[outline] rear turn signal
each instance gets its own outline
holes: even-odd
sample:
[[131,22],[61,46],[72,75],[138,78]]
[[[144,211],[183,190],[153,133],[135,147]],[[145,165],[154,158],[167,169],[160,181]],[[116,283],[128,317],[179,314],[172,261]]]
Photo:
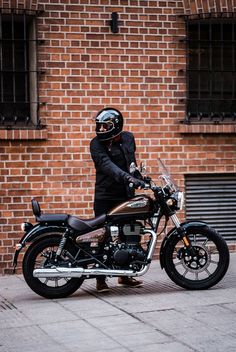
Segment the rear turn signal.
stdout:
[[27,232],[34,226],[32,224],[28,222],[25,222],[21,224],[21,230],[25,232]]

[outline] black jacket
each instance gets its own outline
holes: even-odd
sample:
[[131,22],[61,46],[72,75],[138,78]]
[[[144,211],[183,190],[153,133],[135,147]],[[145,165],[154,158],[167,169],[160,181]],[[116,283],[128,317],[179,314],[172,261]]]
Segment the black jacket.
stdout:
[[95,196],[95,200],[106,200],[110,199],[117,200],[126,200],[134,195],[134,191],[129,189],[127,178],[130,176],[129,171],[130,164],[134,161],[136,165],[135,153],[136,147],[133,134],[129,132],[121,132],[119,142],[113,142],[111,146],[109,146],[109,142],[100,142],[97,137],[93,138],[90,144],[90,152],[95,165],[96,173]]

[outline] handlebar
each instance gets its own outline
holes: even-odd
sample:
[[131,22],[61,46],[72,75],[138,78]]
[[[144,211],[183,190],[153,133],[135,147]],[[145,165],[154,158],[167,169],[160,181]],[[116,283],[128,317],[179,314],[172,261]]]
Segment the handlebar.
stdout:
[[[152,183],[145,183],[145,186],[142,188],[145,190],[151,189],[153,191],[157,191],[155,190],[160,189],[162,188],[155,185],[150,184]],[[131,181],[129,184],[129,188],[134,188],[134,185]]]
[[[148,190],[146,189],[151,189],[151,188],[150,184],[145,183],[145,186],[142,188],[144,189]],[[134,188],[134,185],[131,181],[129,184],[129,188]]]

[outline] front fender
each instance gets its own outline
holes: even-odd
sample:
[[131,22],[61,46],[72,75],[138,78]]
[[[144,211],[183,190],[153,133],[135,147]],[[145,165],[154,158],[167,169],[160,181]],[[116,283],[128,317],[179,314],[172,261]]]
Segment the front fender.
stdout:
[[[180,231],[175,228],[174,228],[170,230],[164,239],[161,246],[160,251],[160,263],[162,270],[165,266],[165,257],[166,249],[171,241],[173,237],[177,236],[181,236],[181,231]],[[193,221],[189,221],[182,223],[181,224],[181,229],[183,234],[186,232],[190,231],[192,228],[197,227],[208,227],[210,226],[206,223],[202,221],[198,221],[191,220]]]
[[35,224],[29,231],[24,234],[19,242],[16,246],[16,249],[14,254],[13,265],[14,269],[16,269],[18,256],[20,252],[25,246],[27,242],[33,242],[46,234],[48,234],[51,232],[53,233],[57,232],[64,233],[66,229],[65,227],[59,226],[47,226],[40,224]]

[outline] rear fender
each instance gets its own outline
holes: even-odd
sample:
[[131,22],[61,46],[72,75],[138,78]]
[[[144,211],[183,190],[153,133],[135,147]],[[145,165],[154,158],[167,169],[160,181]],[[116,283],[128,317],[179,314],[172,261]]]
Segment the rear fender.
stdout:
[[66,231],[66,227],[52,226],[46,226],[39,224],[35,224],[29,231],[25,233],[19,242],[16,246],[13,262],[14,269],[16,269],[18,256],[20,252],[25,246],[27,242],[33,242],[39,239],[44,236],[54,232],[62,233],[62,234]]
[[66,231],[66,227],[58,226],[47,226],[39,224],[36,225],[26,233],[24,234],[19,243],[24,247],[27,241],[28,242],[32,242],[39,238],[41,236],[48,233],[53,232],[58,232],[63,233]]
[[175,228],[171,229],[166,236],[163,241],[160,250],[160,263],[162,270],[165,266],[165,259],[166,249],[173,238],[177,236],[180,237],[182,236],[180,235],[187,233],[191,231],[191,229],[198,227],[208,227],[210,226],[206,223],[202,221],[196,221],[192,220],[194,221],[190,221],[182,223],[181,224],[181,231],[180,231]]

